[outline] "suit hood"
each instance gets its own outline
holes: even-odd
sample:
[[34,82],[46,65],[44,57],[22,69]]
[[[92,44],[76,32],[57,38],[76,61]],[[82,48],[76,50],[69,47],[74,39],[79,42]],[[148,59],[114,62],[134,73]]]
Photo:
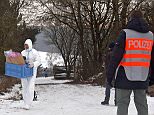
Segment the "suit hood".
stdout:
[[27,39],[24,44],[27,44],[29,46],[29,50],[33,49],[32,48],[32,41],[29,39]]
[[130,29],[138,32],[145,33],[149,32],[149,25],[148,24],[144,19],[140,18],[132,18],[134,19],[130,19],[132,20],[128,22],[127,27],[126,29]]

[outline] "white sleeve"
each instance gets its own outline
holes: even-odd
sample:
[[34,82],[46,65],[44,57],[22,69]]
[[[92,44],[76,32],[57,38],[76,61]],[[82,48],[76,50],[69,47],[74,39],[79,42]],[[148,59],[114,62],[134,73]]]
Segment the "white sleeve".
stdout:
[[24,49],[21,53],[22,56],[25,56],[25,51]]
[[37,68],[41,63],[41,59],[38,51],[35,50],[34,52],[35,58],[34,64],[34,68]]

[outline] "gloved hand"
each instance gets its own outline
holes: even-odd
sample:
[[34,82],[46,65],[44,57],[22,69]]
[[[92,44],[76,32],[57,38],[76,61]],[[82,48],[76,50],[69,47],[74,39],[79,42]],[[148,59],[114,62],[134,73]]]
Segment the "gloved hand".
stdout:
[[28,65],[29,69],[30,68],[34,67],[34,63],[33,62],[29,62]]

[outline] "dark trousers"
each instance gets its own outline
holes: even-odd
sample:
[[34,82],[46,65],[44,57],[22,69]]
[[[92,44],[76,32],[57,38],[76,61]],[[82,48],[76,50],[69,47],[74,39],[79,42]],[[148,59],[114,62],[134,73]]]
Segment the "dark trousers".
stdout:
[[[105,100],[104,101],[108,103],[109,103],[111,90],[112,87],[110,85],[106,84],[105,95]],[[114,102],[116,106],[116,87],[115,89],[115,97]]]
[[144,90],[131,90],[117,89],[117,107],[118,105],[117,111],[117,115],[128,115],[128,109],[130,101],[130,96],[133,91],[134,94],[134,100],[136,108],[138,112],[138,115],[148,115],[148,108],[146,96],[146,91]]
[[111,86],[107,84],[106,83],[105,96],[105,100],[103,101],[108,102],[109,102],[110,98],[110,96]]

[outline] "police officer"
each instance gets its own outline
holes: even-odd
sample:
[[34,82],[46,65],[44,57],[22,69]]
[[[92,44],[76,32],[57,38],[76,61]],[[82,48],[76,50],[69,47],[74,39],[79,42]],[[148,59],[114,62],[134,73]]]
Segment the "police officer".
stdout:
[[[105,70],[106,70],[109,64],[110,59],[112,54],[113,49],[115,45],[115,43],[113,42],[111,42],[108,47],[107,56],[106,54],[105,63]],[[104,101],[101,102],[102,105],[108,105],[109,104],[110,96],[111,88],[112,88],[110,83],[109,85],[107,81],[106,86],[105,93],[105,97]],[[115,104],[116,106],[116,102],[115,100]]]
[[150,58],[154,56],[153,39],[154,39],[153,34],[153,33],[149,31],[149,29],[148,25],[144,19],[142,12],[138,10],[136,10],[131,13],[129,21],[126,28],[121,31],[116,42],[110,62],[110,63],[107,70],[107,81],[110,85],[114,76],[116,77],[115,81],[116,93],[116,100],[118,108],[117,109],[117,115],[128,115],[128,108],[130,100],[130,96],[133,91],[134,95],[134,101],[137,109],[138,115],[148,115],[148,107],[146,95],[146,90],[148,87],[148,81],[149,68],[153,63],[150,66],[150,61],[154,62],[154,58]]

